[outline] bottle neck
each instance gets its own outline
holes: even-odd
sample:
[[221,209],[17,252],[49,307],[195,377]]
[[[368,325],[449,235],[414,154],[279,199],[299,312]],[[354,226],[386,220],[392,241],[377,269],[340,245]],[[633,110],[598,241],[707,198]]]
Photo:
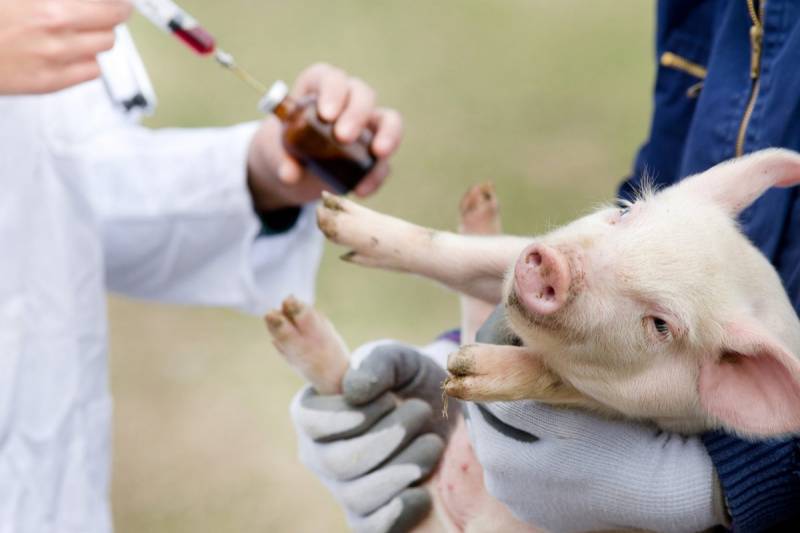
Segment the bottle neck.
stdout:
[[296,101],[289,96],[287,96],[272,110],[273,114],[277,116],[280,120],[284,121],[289,120],[292,116],[298,109],[298,105]]

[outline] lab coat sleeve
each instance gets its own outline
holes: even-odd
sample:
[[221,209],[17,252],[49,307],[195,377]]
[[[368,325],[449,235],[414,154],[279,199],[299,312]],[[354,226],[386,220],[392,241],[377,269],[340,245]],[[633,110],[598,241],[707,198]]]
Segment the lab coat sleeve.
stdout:
[[248,146],[258,124],[245,124],[229,128],[152,130],[135,124],[119,124],[80,143],[57,150],[62,170],[71,170],[94,211],[102,235],[108,287],[113,291],[136,297],[176,303],[229,306],[260,314],[291,293],[308,302],[313,299],[315,277],[321,253],[321,236],[316,228],[313,205],[305,206],[296,224],[288,232],[270,236],[259,236],[261,225],[253,210],[246,180],[246,159]]

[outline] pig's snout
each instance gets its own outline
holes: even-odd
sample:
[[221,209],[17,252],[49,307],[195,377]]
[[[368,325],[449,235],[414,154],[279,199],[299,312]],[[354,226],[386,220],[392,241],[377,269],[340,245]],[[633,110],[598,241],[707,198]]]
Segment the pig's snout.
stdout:
[[541,244],[533,244],[525,249],[521,254],[515,267],[514,278],[514,289],[517,297],[522,305],[530,312],[537,315],[551,315],[563,307],[567,301],[570,289],[571,279],[569,263],[567,258],[563,253],[552,247]]

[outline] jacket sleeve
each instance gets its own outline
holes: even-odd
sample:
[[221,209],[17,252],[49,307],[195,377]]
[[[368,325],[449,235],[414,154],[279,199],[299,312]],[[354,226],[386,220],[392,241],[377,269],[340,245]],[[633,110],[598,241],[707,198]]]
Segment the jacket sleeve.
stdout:
[[739,532],[756,533],[775,530],[782,527],[800,524],[800,438],[763,441],[747,441],[719,432],[703,435],[703,441],[717,471],[733,525],[733,530]]
[[246,153],[257,124],[246,124],[228,128],[151,130],[123,120],[95,120],[95,128],[83,130],[76,139],[73,127],[68,135],[53,135],[49,140],[54,163],[67,180],[73,180],[76,193],[89,203],[102,237],[108,287],[113,291],[140,298],[187,304],[231,306],[259,314],[291,293],[308,302],[313,298],[315,275],[321,253],[321,236],[316,228],[313,206],[305,206],[294,226],[278,234],[261,232],[262,226],[252,207],[246,180]]

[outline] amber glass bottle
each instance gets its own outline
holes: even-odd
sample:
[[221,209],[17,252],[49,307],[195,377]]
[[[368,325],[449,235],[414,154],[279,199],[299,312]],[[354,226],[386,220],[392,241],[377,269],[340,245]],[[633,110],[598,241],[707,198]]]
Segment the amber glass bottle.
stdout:
[[354,142],[347,144],[341,143],[334,138],[333,124],[324,121],[317,115],[315,99],[310,98],[299,101],[292,99],[288,94],[288,87],[283,81],[277,81],[269,90],[258,106],[263,112],[275,114],[283,124],[283,141],[287,151],[325,181],[337,192],[341,194],[348,192],[355,188],[372,169],[377,161],[368,149],[372,136],[367,132]]

